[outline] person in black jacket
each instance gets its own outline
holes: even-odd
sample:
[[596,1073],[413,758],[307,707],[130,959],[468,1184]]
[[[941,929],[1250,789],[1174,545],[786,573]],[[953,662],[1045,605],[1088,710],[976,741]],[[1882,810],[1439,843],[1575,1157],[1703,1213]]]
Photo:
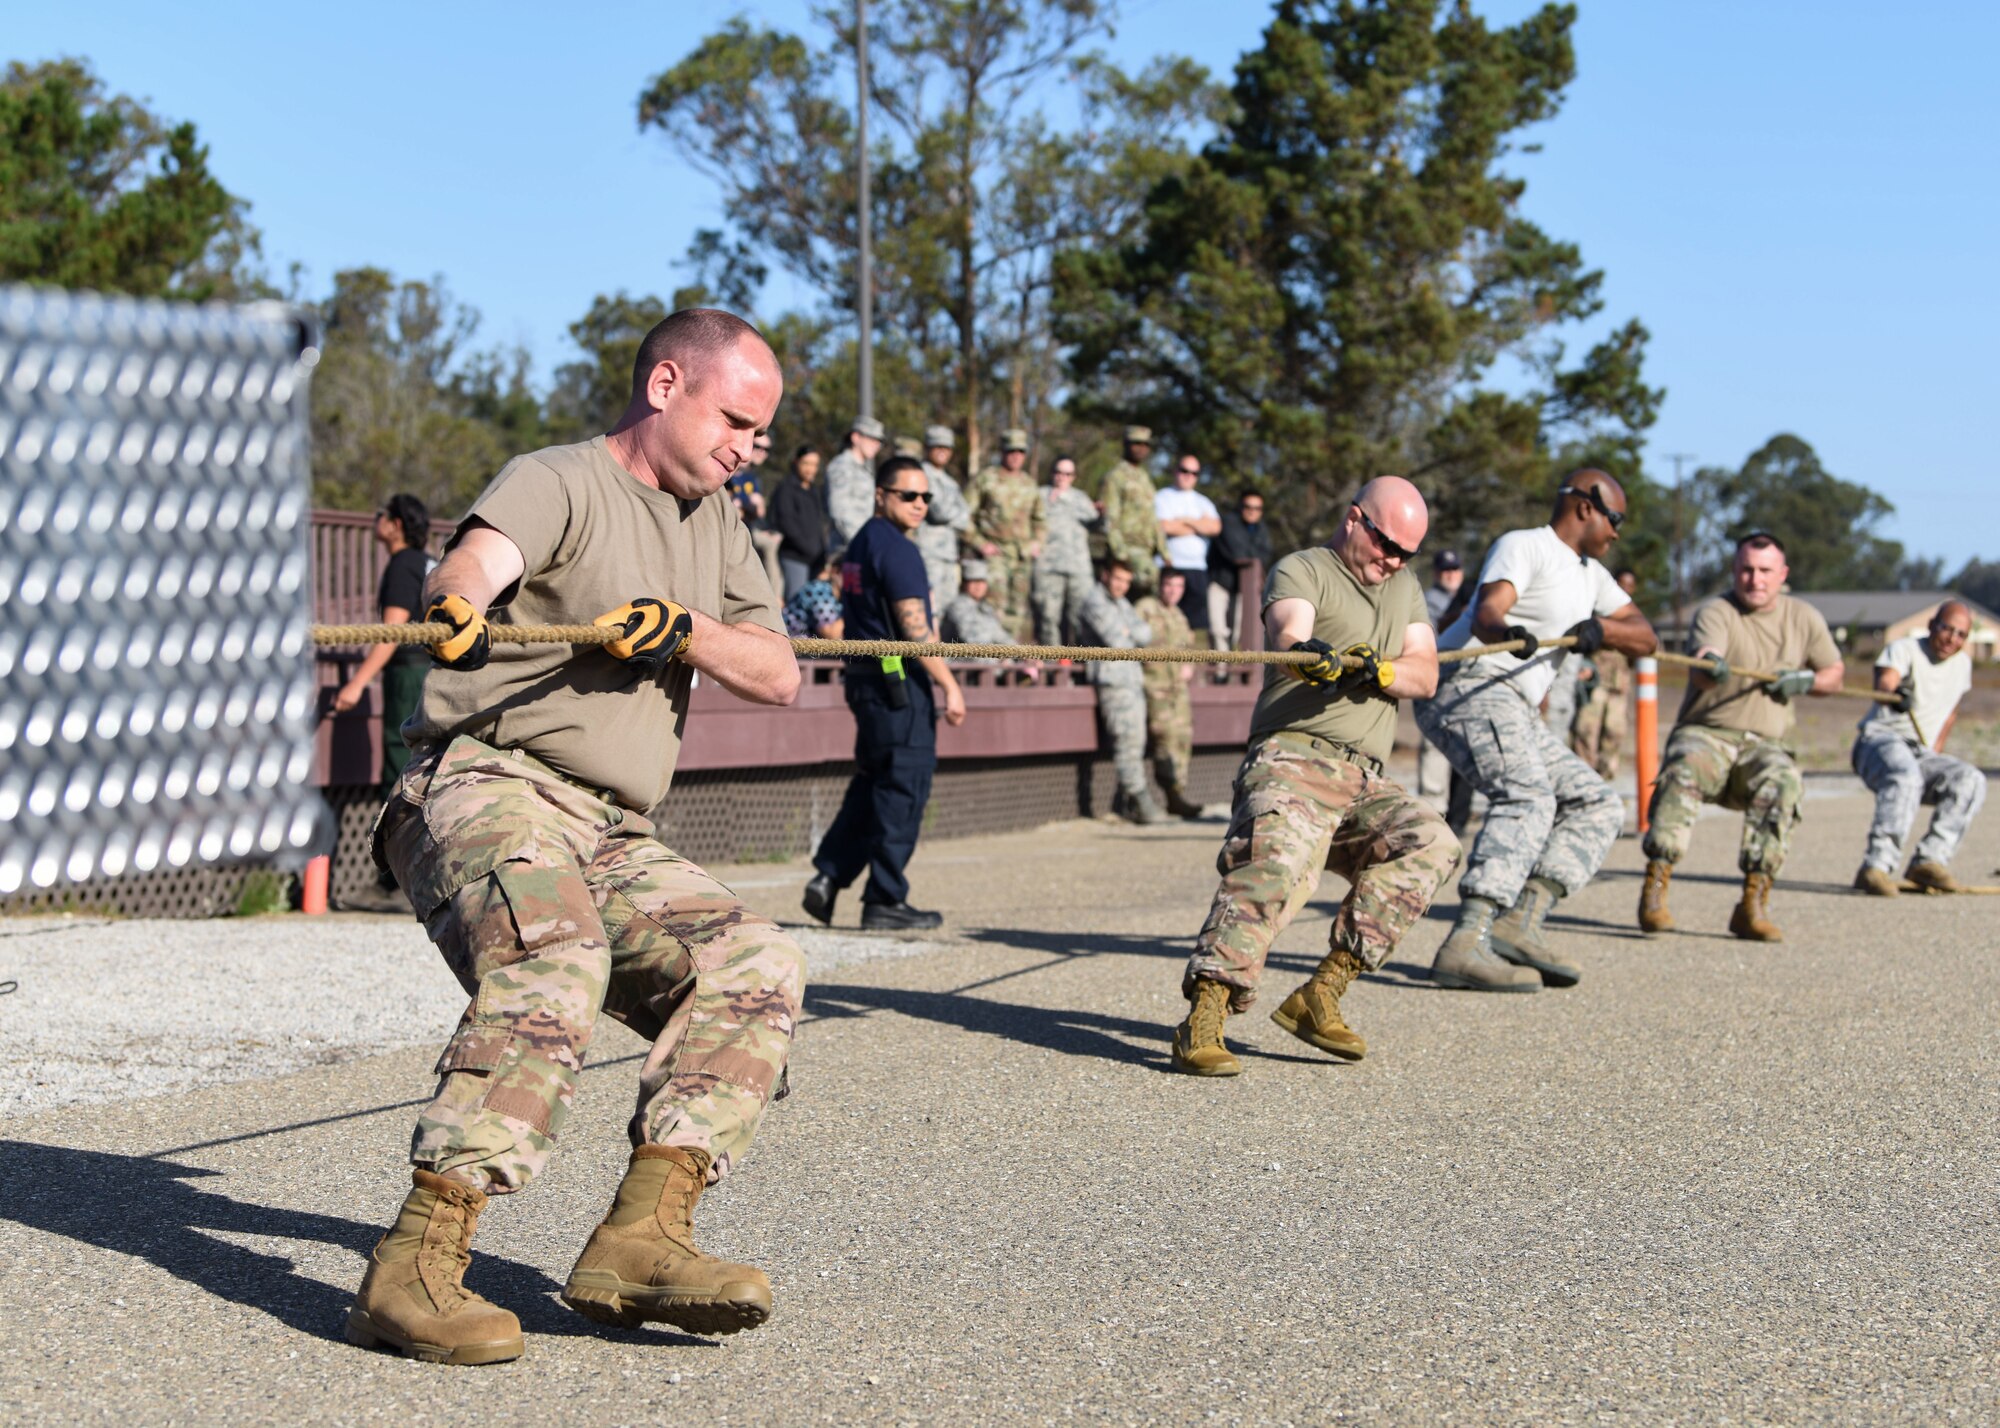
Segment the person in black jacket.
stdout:
[[1217,649],[1232,649],[1238,624],[1240,564],[1252,560],[1259,561],[1267,572],[1276,559],[1270,533],[1264,522],[1264,497],[1252,488],[1240,491],[1234,510],[1221,513],[1221,531],[1211,542],[1208,553],[1209,586],[1207,592],[1207,617],[1212,646]]
[[818,484],[822,453],[808,444],[797,449],[791,462],[791,473],[769,497],[767,521],[780,537],[778,552],[784,599],[788,599],[809,581],[826,556],[829,523],[824,493]]

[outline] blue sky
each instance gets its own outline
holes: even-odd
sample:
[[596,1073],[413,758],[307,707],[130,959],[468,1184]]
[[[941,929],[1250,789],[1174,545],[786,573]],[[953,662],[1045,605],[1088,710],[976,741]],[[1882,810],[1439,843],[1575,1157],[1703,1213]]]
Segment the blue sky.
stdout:
[[[1577,78],[1563,114],[1535,135],[1546,149],[1514,161],[1530,183],[1526,213],[1606,271],[1604,327],[1636,314],[1653,330],[1649,376],[1669,392],[1648,452],[1656,476],[1672,477],[1668,452],[1733,466],[1775,431],[1792,430],[1815,444],[1831,471],[1883,491],[1899,509],[1887,531],[1920,554],[2000,557],[1993,442],[1979,413],[1997,398],[1988,347],[2000,315],[1988,269],[2000,243],[2000,93],[1986,65],[2000,46],[2000,8],[1968,4],[1712,3],[1708,0],[1583,0]],[[481,340],[525,344],[543,375],[571,354],[565,330],[599,291],[669,291],[690,234],[720,218],[717,191],[656,138],[637,133],[633,104],[643,84],[732,12],[792,28],[804,24],[804,0],[722,5],[594,3],[560,14],[546,6],[354,3],[336,8],[252,4],[32,6],[8,5],[3,59],[87,55],[108,84],[198,124],[222,181],[249,199],[275,269],[302,262],[315,292],[341,267],[373,263],[408,278],[438,275],[485,316]],[[1263,27],[1265,7],[1200,0],[1128,0],[1111,52],[1128,63],[1173,49],[1225,73]],[[1503,22],[1533,8],[1519,0],[1486,0],[1481,12]]]

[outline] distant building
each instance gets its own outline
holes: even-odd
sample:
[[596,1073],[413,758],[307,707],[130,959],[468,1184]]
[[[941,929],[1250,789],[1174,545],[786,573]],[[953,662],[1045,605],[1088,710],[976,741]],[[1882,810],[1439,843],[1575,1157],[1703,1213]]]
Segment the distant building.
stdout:
[[1950,591],[1908,591],[1821,592],[1797,594],[1798,598],[1820,610],[1840,646],[1850,653],[1872,655],[1892,641],[1911,634],[1923,634],[1940,604],[1951,598],[1966,604],[1972,612],[1972,632],[1967,646],[1975,661],[1991,661],[2000,655],[2000,615]]

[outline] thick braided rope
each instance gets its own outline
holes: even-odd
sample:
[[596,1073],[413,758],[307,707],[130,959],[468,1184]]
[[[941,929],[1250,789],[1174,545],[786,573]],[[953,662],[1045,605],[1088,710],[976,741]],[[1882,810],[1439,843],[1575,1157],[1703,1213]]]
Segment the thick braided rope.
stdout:
[[[976,644],[936,644],[902,641],[871,641],[798,638],[791,641],[796,654],[808,657],[885,657],[1048,661],[1297,666],[1315,663],[1318,656],[1288,651],[1234,651],[1158,648],[1115,649],[1100,647]],[[320,646],[355,646],[380,643],[433,645],[454,633],[446,623],[415,623],[313,626],[313,642]],[[592,625],[488,625],[489,635],[495,643],[558,643],[601,646],[618,636],[616,628]],[[1439,663],[1450,664],[1490,654],[1515,652],[1521,642],[1510,641],[1439,652]],[[1663,664],[1704,671],[1712,666],[1708,659],[1660,651],[1653,657]],[[1886,704],[1898,702],[1896,695],[1850,685],[1837,692]],[[1731,668],[1734,676],[1762,682],[1776,679],[1774,672]],[[1539,642],[1542,649],[1574,647],[1575,637],[1565,636]],[[1360,661],[1343,657],[1343,666],[1352,668]]]
[[[1305,652],[1153,648],[1118,649],[1099,647],[939,643],[798,638],[791,641],[796,654],[808,657],[885,657],[1096,662],[1191,663],[1222,665],[1309,665],[1319,657]],[[354,646],[380,643],[432,645],[449,637],[454,629],[444,623],[313,626],[313,642],[320,646]],[[591,625],[523,626],[488,624],[489,636],[494,643],[559,643],[602,645],[619,636],[617,628]],[[1438,658],[1443,664],[1518,649],[1519,641],[1442,652]],[[1541,641],[1542,649],[1574,646],[1573,636]],[[1343,657],[1345,667],[1355,667],[1361,661]]]

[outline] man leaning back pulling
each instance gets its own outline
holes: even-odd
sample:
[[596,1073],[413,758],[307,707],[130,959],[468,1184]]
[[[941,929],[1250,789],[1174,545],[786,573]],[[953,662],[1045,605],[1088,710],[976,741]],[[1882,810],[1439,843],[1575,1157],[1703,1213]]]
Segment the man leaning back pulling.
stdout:
[[[426,620],[451,625],[408,731],[414,755],[378,823],[377,845],[471,1001],[438,1062],[439,1088],[414,1130],[412,1187],[391,1229],[375,1248],[346,1327],[350,1340],[448,1364],[500,1362],[523,1352],[517,1317],[463,1287],[473,1229],[488,1197],[522,1190],[546,1164],[561,1132],[600,1010],[653,1042],[639,1075],[628,1171],[562,1290],[563,1301],[592,1319],[629,1326],[652,1319],[697,1332],[726,1333],[763,1323],[772,1301],[764,1272],[704,1255],[691,1239],[697,1200],[742,1159],[786,1060],[803,990],[804,956],[788,936],[659,840],[645,812],[667,793],[696,671],[748,701],[790,704],[800,679],[761,561],[722,487],[774,416],[783,382],[772,352],[749,325],[719,310],[688,309],[665,318],[641,342],[628,409],[610,435],[515,458],[481,494],[428,583]],[[605,647],[492,642],[492,623],[596,623],[619,631]]]

